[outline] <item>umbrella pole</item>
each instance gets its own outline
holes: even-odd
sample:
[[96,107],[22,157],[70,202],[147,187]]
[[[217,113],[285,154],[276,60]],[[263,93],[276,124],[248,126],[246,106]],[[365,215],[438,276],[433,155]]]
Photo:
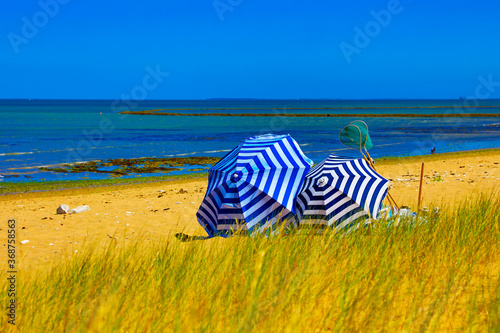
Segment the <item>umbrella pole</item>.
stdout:
[[423,161],[422,163],[421,169],[420,182],[419,191],[417,211],[418,212],[420,211],[421,199],[421,198],[423,183],[424,165]]
[[[375,170],[376,170],[371,158],[367,150],[365,148],[366,155],[369,157],[367,157],[361,152],[364,158],[374,171]],[[399,207],[390,193],[388,189],[387,193],[387,197],[392,206],[393,204],[399,211]]]

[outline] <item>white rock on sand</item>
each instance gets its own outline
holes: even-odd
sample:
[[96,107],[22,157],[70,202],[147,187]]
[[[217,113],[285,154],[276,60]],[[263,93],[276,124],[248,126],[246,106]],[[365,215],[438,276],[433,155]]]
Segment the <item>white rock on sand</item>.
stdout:
[[61,204],[63,205],[60,205],[57,209],[56,213],[59,214],[68,214],[69,212],[69,206],[65,204]]
[[84,206],[79,206],[75,208],[70,211],[70,214],[82,213],[83,212],[90,211],[90,207],[86,205],[82,205]]

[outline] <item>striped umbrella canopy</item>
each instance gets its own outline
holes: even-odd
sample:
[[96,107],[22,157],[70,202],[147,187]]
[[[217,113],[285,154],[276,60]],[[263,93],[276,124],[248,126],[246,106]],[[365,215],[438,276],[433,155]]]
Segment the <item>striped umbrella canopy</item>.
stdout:
[[288,217],[295,213],[296,198],[312,163],[303,153],[297,143],[288,135],[277,135],[267,134],[246,139],[242,144],[232,150],[209,170],[209,177],[206,195],[196,215],[199,222],[210,236],[229,236],[236,230],[250,233],[261,232],[275,226],[277,221],[286,221]]
[[376,217],[382,202],[387,194],[389,181],[374,171],[364,159],[356,159],[342,158],[331,154],[329,157],[311,169],[307,175],[297,200],[297,212],[300,228],[329,226],[338,229],[353,226],[360,218]]

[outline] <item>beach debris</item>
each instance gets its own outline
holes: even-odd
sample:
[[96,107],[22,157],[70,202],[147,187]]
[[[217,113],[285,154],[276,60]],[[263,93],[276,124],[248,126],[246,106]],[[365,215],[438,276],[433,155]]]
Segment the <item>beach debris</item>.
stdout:
[[176,202],[176,204],[181,204],[181,202]]
[[181,194],[188,193],[188,190],[186,189],[179,189],[181,190],[177,193]]
[[189,202],[192,204],[196,204],[196,202]]
[[29,240],[24,240],[19,243],[24,244],[25,244],[29,242]]
[[49,246],[53,246],[52,242],[51,244],[50,242]]
[[63,205],[60,205],[57,209],[56,213],[59,214],[67,214],[69,213],[69,209],[70,209],[68,205],[64,204],[61,204]]
[[82,205],[84,206],[79,206],[75,208],[71,209],[70,214],[82,213],[83,212],[90,211],[90,207],[87,205]]

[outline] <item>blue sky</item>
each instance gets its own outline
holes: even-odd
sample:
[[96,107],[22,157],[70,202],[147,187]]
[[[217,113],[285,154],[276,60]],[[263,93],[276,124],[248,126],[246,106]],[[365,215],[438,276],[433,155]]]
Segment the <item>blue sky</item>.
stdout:
[[[51,98],[116,99],[125,94],[144,92],[147,99],[193,99],[217,97],[287,98],[455,98],[474,95],[481,76],[494,82],[489,98],[500,98],[500,3],[496,1],[452,1],[408,0],[392,1],[342,0],[292,1],[276,0],[198,0],[128,1],[62,0],[22,1],[6,0],[4,9],[0,14],[0,67],[1,71],[0,98]],[[158,80],[148,76],[151,70],[162,72]],[[140,89],[146,81],[148,90]]]

